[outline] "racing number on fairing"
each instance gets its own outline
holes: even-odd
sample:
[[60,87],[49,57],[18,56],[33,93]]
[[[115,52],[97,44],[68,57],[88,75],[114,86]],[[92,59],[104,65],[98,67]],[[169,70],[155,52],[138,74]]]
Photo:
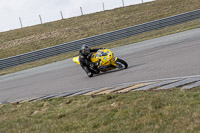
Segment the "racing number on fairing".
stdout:
[[107,61],[109,61],[109,58],[110,54],[108,54],[107,57]]

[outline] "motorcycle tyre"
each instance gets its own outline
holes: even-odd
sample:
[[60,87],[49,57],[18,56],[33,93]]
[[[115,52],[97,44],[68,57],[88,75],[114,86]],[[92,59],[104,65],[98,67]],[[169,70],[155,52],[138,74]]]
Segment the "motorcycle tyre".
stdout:
[[124,68],[122,69],[127,69],[128,65],[127,62],[119,58],[116,60],[116,65],[117,63],[118,62],[124,65]]

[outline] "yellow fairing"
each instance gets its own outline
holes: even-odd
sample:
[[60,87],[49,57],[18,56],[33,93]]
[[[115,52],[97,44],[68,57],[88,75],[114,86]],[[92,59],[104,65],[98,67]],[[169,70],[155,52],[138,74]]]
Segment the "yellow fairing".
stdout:
[[73,58],[73,62],[74,62],[80,65],[79,58],[79,56],[77,56]]
[[99,50],[91,56],[91,61],[95,63],[98,62],[100,63],[98,67],[105,66],[109,66],[111,65],[116,66],[115,62],[117,59],[118,58],[113,56],[115,55],[108,49],[103,49]]
[[[96,52],[92,54],[91,58],[91,62],[97,63],[98,61],[99,63],[98,68],[103,71],[107,71],[115,68],[116,65],[115,62],[117,59],[118,58],[113,56],[115,55],[108,49],[103,49],[99,50]],[[80,65],[79,58],[79,56],[77,56],[73,58],[73,62],[74,62]],[[110,66],[114,66],[115,67],[110,67]]]

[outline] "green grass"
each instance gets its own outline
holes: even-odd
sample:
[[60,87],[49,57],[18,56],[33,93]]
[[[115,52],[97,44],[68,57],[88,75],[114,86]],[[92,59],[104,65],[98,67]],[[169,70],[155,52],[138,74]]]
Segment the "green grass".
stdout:
[[[145,132],[179,132],[183,133],[194,132],[200,132],[200,88],[188,91],[181,91],[177,89],[170,91],[161,91],[155,92],[151,91],[143,92],[138,92],[123,94],[115,94],[91,97],[92,96],[79,96],[68,98],[61,98],[16,104],[6,104],[0,105],[0,132],[4,133],[23,132],[70,132],[74,133],[81,132],[89,132],[93,133],[98,132],[108,133],[113,132],[134,132],[138,133]],[[199,0],[159,0],[153,2],[121,8],[110,11],[101,12],[63,20],[6,32],[0,33],[0,59],[44,48],[67,42],[119,29],[170,16],[194,10],[199,8],[200,4]],[[200,20],[196,20],[183,24],[169,27],[159,30],[146,33],[111,43],[102,46],[110,48],[137,42],[162,36],[200,27]],[[26,64],[0,71],[0,75],[14,72],[38,66],[65,59],[78,54],[74,52]]]
[[200,132],[200,87],[192,90],[182,91],[175,89],[172,91],[158,91],[134,92],[123,94],[114,94],[98,96],[78,96],[66,98],[60,98],[40,101],[15,104],[8,104],[0,105],[0,132],[12,133],[13,132],[35,132],[33,133],[42,132],[59,132],[82,133],[89,132],[93,133],[97,132],[108,133],[116,132],[123,133],[123,132],[130,133],[134,132],[138,133],[145,132],[151,132],[158,133],[162,132],[177,133]]

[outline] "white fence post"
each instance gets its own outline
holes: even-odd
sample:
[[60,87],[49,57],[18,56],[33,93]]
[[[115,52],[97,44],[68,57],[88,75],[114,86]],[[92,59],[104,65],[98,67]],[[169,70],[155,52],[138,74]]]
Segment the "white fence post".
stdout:
[[81,6],[80,8],[82,16],[83,15],[83,11]]
[[61,18],[64,19],[62,12],[62,10],[61,12],[60,10]]
[[42,19],[40,14],[39,17],[42,25]]
[[102,3],[103,7],[103,11],[105,11],[105,8],[104,3]]
[[124,0],[122,0],[123,8],[125,5],[124,4]]
[[20,17],[19,18],[20,23],[22,29],[23,28],[22,21]]

